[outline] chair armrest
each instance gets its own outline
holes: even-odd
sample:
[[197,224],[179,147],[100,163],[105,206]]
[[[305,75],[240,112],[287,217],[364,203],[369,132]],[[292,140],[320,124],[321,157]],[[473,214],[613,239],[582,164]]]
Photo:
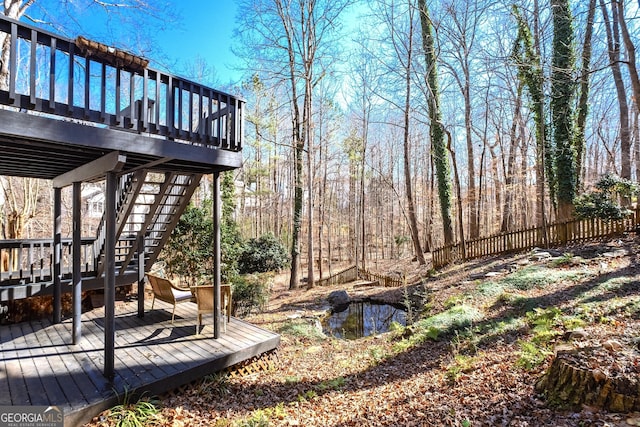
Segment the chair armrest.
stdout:
[[170,286],[174,289],[178,291],[190,291],[191,289],[191,287],[187,286],[182,286],[176,285],[171,281],[169,281]]

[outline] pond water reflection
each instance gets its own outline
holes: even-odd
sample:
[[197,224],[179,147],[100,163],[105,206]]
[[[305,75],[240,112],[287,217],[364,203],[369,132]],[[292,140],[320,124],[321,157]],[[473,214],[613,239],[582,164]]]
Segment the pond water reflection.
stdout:
[[388,331],[392,322],[396,322],[402,325],[406,325],[406,312],[401,308],[387,304],[380,304],[365,301],[363,302],[352,302],[341,311],[333,311],[330,315],[326,316],[322,322],[323,330],[325,334],[334,336],[338,338],[355,339]]

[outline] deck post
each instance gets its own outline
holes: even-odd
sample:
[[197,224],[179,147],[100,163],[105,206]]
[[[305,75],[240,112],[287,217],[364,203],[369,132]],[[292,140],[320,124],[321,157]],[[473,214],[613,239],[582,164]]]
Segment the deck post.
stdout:
[[81,255],[82,248],[81,231],[81,182],[73,182],[73,203],[72,208],[73,212],[72,259],[72,280],[73,284],[72,291],[72,307],[73,324],[72,331],[73,337],[72,344],[78,344],[81,337],[81,316],[82,312],[81,308],[82,292]]
[[115,323],[115,257],[116,223],[116,205],[117,177],[115,172],[107,172],[106,177],[105,218],[105,226],[104,275],[104,317],[104,336],[105,340],[104,355],[104,376],[110,380],[114,378]]
[[61,188],[54,188],[54,206],[53,249],[52,253],[53,271],[53,323],[56,324],[61,322],[61,296],[62,292],[61,275],[61,219],[62,216],[61,211]]
[[144,260],[145,253],[144,242],[145,240],[143,230],[138,234],[137,239],[137,257],[138,261],[137,265],[138,279],[138,286],[137,290],[138,298],[138,317],[140,318],[144,317],[144,307],[145,269],[145,258]]
[[221,310],[220,297],[221,273],[220,269],[221,261],[221,235],[220,231],[221,219],[221,203],[220,180],[220,172],[217,171],[213,173],[213,226],[214,231],[213,242],[213,257],[214,299],[214,313],[213,317],[214,323],[214,339],[220,338],[220,308]]

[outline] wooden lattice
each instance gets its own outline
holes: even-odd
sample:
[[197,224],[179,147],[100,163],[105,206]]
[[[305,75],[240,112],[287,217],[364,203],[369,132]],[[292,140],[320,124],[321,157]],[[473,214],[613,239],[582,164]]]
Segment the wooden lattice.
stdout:
[[[255,374],[261,372],[265,372],[273,370],[277,368],[279,361],[276,349],[259,355],[239,363],[226,368],[222,371],[230,377],[228,378],[237,378]],[[197,386],[202,383],[203,379],[199,378],[195,380],[175,388],[164,393],[162,397],[172,397],[184,395],[187,390],[192,387]]]
[[274,370],[277,368],[279,360],[278,361],[277,350],[273,350],[259,355],[238,364],[226,368],[225,370],[231,378],[241,377],[255,374],[261,372],[266,372]]

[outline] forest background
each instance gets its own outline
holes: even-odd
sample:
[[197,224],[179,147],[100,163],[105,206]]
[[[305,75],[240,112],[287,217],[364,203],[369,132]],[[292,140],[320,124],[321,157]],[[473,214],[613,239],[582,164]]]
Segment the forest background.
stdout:
[[[53,28],[73,37],[80,34],[151,58],[152,65],[242,96],[246,101],[244,167],[227,180],[235,192],[234,220],[243,239],[273,233],[291,249],[291,287],[297,287],[303,273],[309,283],[333,271],[336,264],[348,261],[373,269],[378,262],[411,254],[419,264],[429,263],[424,254],[445,244],[572,218],[576,197],[587,191],[607,172],[637,183],[640,174],[639,85],[635,54],[638,38],[640,1],[622,0],[605,1],[531,0],[514,1],[376,0],[361,2],[346,0],[238,0],[232,44],[237,66],[235,82],[222,83],[216,73],[213,56],[179,64],[156,42],[155,33],[175,25],[190,26],[181,19],[174,2],[72,0],[5,0],[3,14]],[[51,190],[49,182],[2,177],[2,238],[33,238],[51,235]],[[193,202],[198,206],[210,198],[210,180],[205,178]],[[7,40],[0,40],[5,55]]]

